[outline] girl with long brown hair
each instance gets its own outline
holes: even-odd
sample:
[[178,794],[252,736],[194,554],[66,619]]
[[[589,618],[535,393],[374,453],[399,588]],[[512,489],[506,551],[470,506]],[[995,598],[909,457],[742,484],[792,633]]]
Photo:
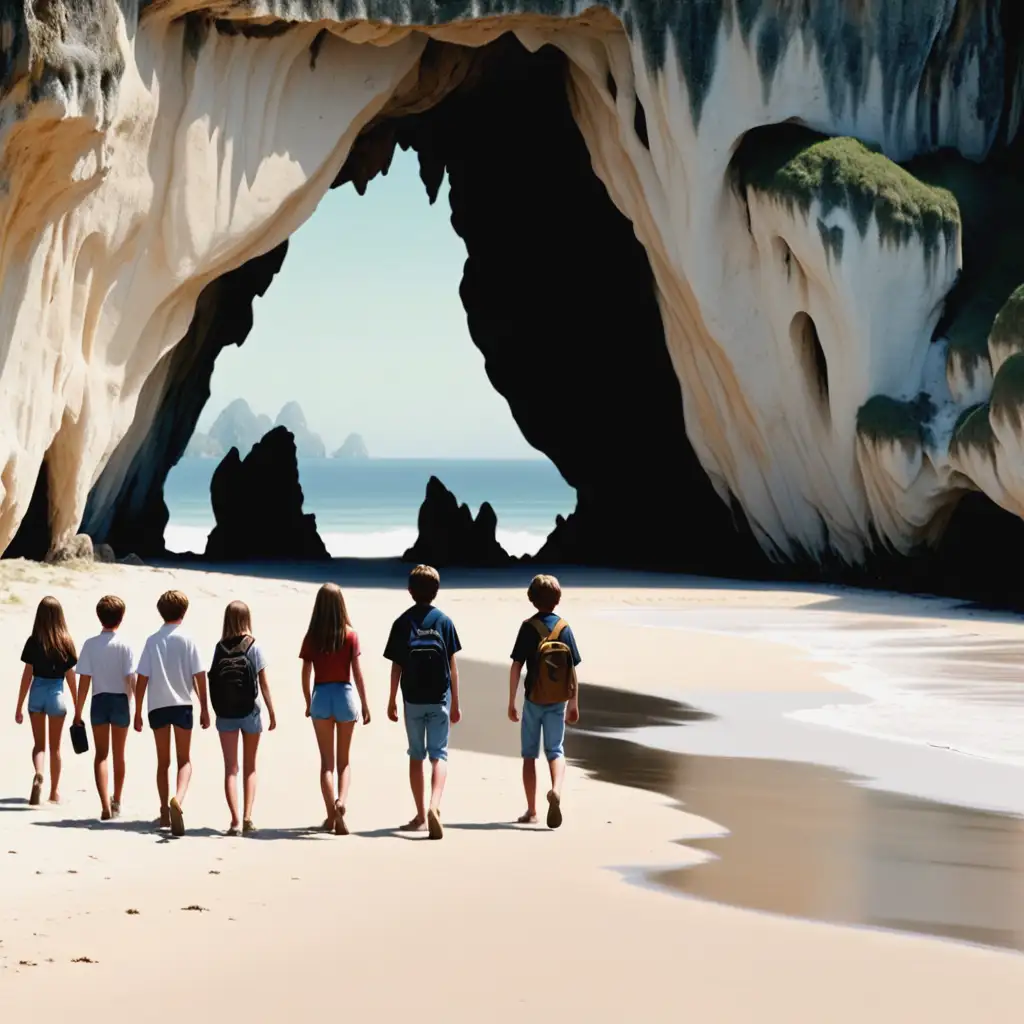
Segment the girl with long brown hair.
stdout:
[[228,835],[238,835],[240,822],[238,803],[238,738],[242,738],[243,809],[241,828],[243,836],[256,832],[252,817],[256,788],[256,758],[262,730],[262,719],[259,692],[266,704],[269,731],[276,729],[276,717],[266,672],[267,662],[253,635],[250,608],[242,601],[233,601],[225,609],[221,640],[217,646],[209,676],[210,695],[216,715],[216,727],[221,742],[225,772],[224,787],[231,818]]
[[70,689],[73,705],[77,704],[77,687],[74,668],[77,663],[77,651],[67,625],[62,607],[56,598],[48,596],[42,599],[38,606],[31,635],[25,643],[21,657],[24,666],[16,708],[16,722],[21,725],[24,720],[23,710],[26,698],[33,736],[33,758],[34,775],[29,804],[39,805],[44,780],[43,771],[48,733],[50,752],[50,803],[59,803],[59,784],[61,772],[60,744],[67,711],[63,693],[65,681]]
[[[342,592],[336,584],[326,583],[318,591],[309,626],[301,647],[303,693],[306,701],[306,715],[313,720],[321,761],[321,790],[327,814],[323,827],[341,835],[348,834],[345,816],[350,777],[349,758],[354,727],[360,716],[365,726],[371,719],[360,662],[359,639],[351,624]],[[337,771],[337,796],[335,789],[335,771]],[[361,706],[357,709],[356,692]]]

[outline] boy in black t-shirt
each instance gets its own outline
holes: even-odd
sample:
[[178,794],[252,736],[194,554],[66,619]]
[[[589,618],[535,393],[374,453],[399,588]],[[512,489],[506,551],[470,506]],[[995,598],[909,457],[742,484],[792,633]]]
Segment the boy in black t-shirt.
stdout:
[[[440,805],[446,779],[450,726],[461,720],[458,668],[455,655],[462,648],[452,620],[432,604],[439,590],[439,575],[434,567],[419,565],[410,572],[408,588],[415,604],[393,623],[383,656],[392,663],[388,716],[391,721],[398,722],[397,698],[401,686],[408,746],[410,783],[416,808],[416,816],[402,827],[403,831],[428,831],[431,840],[443,838]],[[425,802],[423,766],[428,756],[432,765],[429,806]]]
[[[556,829],[562,824],[561,791],[564,775],[564,738],[566,721],[574,725],[579,719],[578,691],[575,684],[575,668],[581,660],[571,628],[554,611],[561,598],[560,584],[554,576],[538,575],[529,585],[527,596],[538,611],[521,625],[511,656],[511,664],[508,716],[513,723],[521,721],[516,706],[517,691],[524,664],[527,670],[521,729],[521,746],[523,761],[523,780],[528,809],[517,821],[524,824],[537,822],[536,796],[537,790],[536,760],[539,756],[542,734],[551,777],[551,789],[548,794],[547,826]],[[565,687],[568,700],[533,700],[541,669],[538,654],[541,647],[552,643],[565,645],[564,657],[573,664],[562,667],[571,675],[571,683]]]

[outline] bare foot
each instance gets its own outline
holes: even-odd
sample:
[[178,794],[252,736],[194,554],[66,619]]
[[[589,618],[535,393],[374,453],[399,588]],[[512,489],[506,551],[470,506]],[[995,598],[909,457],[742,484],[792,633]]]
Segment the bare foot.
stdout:
[[522,824],[536,824],[538,821],[538,815],[534,812],[528,811],[516,819],[517,823]]
[[444,832],[443,827],[441,823],[439,810],[430,807],[427,814],[427,822],[429,837],[432,840],[439,840],[443,838]]
[[51,805],[59,805],[61,801],[59,793],[52,793],[48,799],[48,803]]
[[560,807],[560,795],[552,790],[549,792],[547,797],[549,805],[546,822],[547,826],[552,829],[556,829],[560,827],[563,821],[562,814]]
[[338,801],[335,806],[334,830],[335,834],[341,836],[348,835],[349,831],[344,821],[345,811],[345,807]]
[[33,780],[29,802],[33,806],[39,806],[41,799],[41,792],[44,780],[42,774],[35,774]]
[[112,812],[104,808],[101,812],[101,821],[108,821],[112,819]]
[[238,823],[233,822],[230,825],[226,833],[227,836],[232,837],[237,837],[240,833],[240,828]]
[[171,828],[171,822],[170,813],[168,808],[162,808],[159,815],[158,824],[159,828]]
[[114,799],[111,803],[111,817],[115,819],[120,817],[120,813],[121,809],[120,805],[120,801]]
[[418,832],[425,831],[427,827],[426,819],[417,816],[405,824],[399,827],[399,831],[406,832]]

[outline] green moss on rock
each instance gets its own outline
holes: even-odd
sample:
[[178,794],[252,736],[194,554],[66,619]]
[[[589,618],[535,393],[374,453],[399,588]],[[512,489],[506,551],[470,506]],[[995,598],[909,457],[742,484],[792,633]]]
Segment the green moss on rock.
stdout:
[[906,401],[883,395],[873,396],[857,412],[857,432],[863,440],[875,443],[899,443],[909,450],[915,447],[929,445],[931,438],[929,423],[934,411],[933,403],[928,395],[922,391],[913,401]]
[[1020,428],[1024,422],[1022,415],[1024,408],[1024,353],[1018,353],[1005,360],[994,379],[991,397],[991,407],[993,416],[1007,420]]
[[924,183],[880,153],[853,138],[830,138],[793,124],[781,124],[753,130],[746,135],[734,159],[733,168],[741,186],[766,194],[807,216],[814,201],[818,200],[826,217],[833,209],[843,209],[851,215],[861,236],[865,236],[872,218],[876,220],[882,240],[900,246],[918,238],[931,258],[941,244],[954,245],[961,223],[957,199],[946,189]]
[[947,299],[943,317],[936,330],[936,334],[948,338],[950,361],[957,355],[968,372],[989,360],[988,339],[997,315],[1024,279],[1024,191],[1021,187],[1020,168],[1014,165],[1009,154],[996,154],[981,166],[956,154],[946,151],[909,163],[908,168],[920,180],[949,190],[956,196],[962,219],[963,266],[959,279]]

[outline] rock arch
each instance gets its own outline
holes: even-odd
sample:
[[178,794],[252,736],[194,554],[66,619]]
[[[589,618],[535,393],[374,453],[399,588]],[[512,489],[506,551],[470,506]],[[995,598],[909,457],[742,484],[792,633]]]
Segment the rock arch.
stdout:
[[[747,0],[541,4],[496,0],[480,4],[278,0],[209,4],[201,0],[63,0],[8,20],[1,102],[0,384],[12,398],[1,412],[0,543],[8,545],[31,502],[45,453],[51,544],[63,545],[83,521],[100,536],[126,529],[181,441],[216,347],[243,338],[250,299],[268,284],[289,235],[339,179],[364,183],[385,166],[394,143],[417,147],[428,189],[446,166],[452,176],[453,224],[471,250],[463,292],[475,340],[528,437],[539,438],[532,397],[517,378],[502,290],[515,280],[515,260],[502,260],[480,228],[492,214],[478,184],[500,169],[481,141],[499,123],[500,81],[516,81],[525,105],[532,88],[560,97],[560,127],[543,129],[562,166],[577,168],[568,200],[546,214],[608,243],[599,266],[591,244],[563,250],[591,260],[595,297],[558,315],[587,323],[576,343],[598,411],[545,444],[579,494],[578,516],[557,530],[550,553],[614,563],[750,571],[764,555],[777,563],[877,567],[939,541],[961,496],[974,487],[1018,518],[1024,493],[1013,289],[1024,280],[1020,245],[973,255],[971,233],[998,217],[1005,236],[1017,237],[1024,24],[995,0],[860,5],[818,0],[808,9]],[[828,371],[831,431],[821,430],[820,397],[797,372],[790,327],[798,311],[812,319]],[[533,292],[586,290],[588,281],[567,264],[532,282]],[[544,200],[520,157],[520,214]],[[777,256],[779,238],[802,274],[791,274]],[[468,116],[477,117],[481,146],[466,143]],[[613,533],[624,521],[636,537],[624,545]],[[553,160],[547,190],[562,186]],[[188,409],[165,415],[176,394]],[[520,321],[513,343],[528,344]]]

